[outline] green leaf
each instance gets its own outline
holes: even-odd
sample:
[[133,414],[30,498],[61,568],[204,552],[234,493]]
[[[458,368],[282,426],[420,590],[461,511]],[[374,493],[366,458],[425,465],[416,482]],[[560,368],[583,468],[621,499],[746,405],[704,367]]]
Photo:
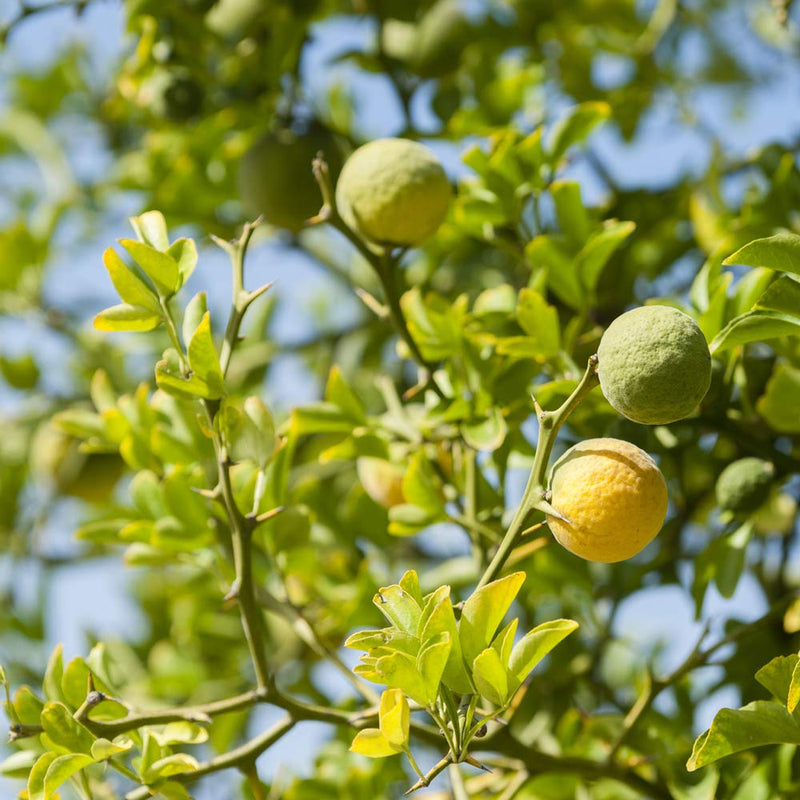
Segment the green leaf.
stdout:
[[754,531],[754,523],[748,521],[732,533],[722,538],[720,550],[716,554],[716,560],[715,583],[720,593],[724,598],[729,599],[733,596],[745,566],[746,549]]
[[120,736],[111,741],[104,738],[100,738],[94,741],[91,748],[91,756],[96,762],[104,761],[121,753],[129,751],[134,745],[134,742],[129,738],[125,736]]
[[428,688],[425,681],[417,668],[416,660],[407,654],[400,652],[395,652],[390,655],[379,658],[375,665],[375,670],[380,676],[382,682],[390,687],[401,689],[408,696],[425,707],[433,701],[429,697]]
[[54,649],[48,661],[43,680],[43,688],[46,699],[52,701],[65,701],[62,688],[63,670],[63,646],[59,643]]
[[126,265],[113,248],[108,247],[103,254],[103,261],[114,286],[122,301],[126,304],[145,308],[155,313],[160,314],[158,298],[140,277]]
[[394,688],[385,690],[381,696],[379,711],[379,724],[380,732],[390,744],[397,748],[403,748],[408,744],[410,720],[410,712],[408,702],[400,689]]
[[755,302],[754,308],[781,312],[796,317],[800,316],[800,282],[792,276],[783,275],[768,285]]
[[41,713],[44,707],[44,703],[40,698],[36,696],[28,686],[20,686],[14,694],[13,703],[13,713],[16,714],[17,720],[20,724],[35,725],[39,724]]
[[420,619],[420,641],[424,646],[443,633],[448,634],[451,646],[446,664],[442,676],[442,681],[455,692],[462,694],[471,693],[473,688],[463,660],[462,651],[450,595],[450,586],[443,586],[436,590],[428,599]]
[[31,750],[21,750],[13,753],[4,760],[0,765],[0,774],[13,779],[27,779],[38,757],[36,752]]
[[221,369],[219,359],[213,341],[210,324],[210,313],[206,312],[191,338],[188,347],[188,356],[189,364],[194,374],[204,382],[212,394],[211,399],[219,398],[225,393],[224,378]]
[[169,245],[167,228],[165,219],[162,213],[156,210],[152,210],[144,213],[136,217],[131,217],[129,220],[136,234],[140,241],[158,250],[164,251],[168,249]]
[[152,330],[160,324],[162,319],[160,315],[144,307],[126,304],[120,304],[104,309],[96,315],[93,322],[94,327],[98,330],[109,332],[120,331],[147,331]]
[[338,407],[347,418],[357,425],[365,425],[367,420],[364,406],[360,399],[346,382],[338,366],[333,366],[330,371],[324,395],[326,401]]
[[739,316],[730,321],[710,343],[709,348],[712,354],[743,344],[800,334],[800,317],[780,312],[764,310],[754,310]]
[[509,671],[512,677],[512,689],[516,690],[540,661],[556,646],[579,627],[577,622],[567,619],[557,619],[539,625],[526,634],[513,648],[509,662]]
[[345,416],[338,406],[325,402],[321,402],[311,405],[297,407],[292,410],[291,423],[292,431],[298,435],[304,435],[316,433],[351,433],[355,426],[352,420]]
[[477,421],[462,422],[459,427],[462,435],[466,443],[475,450],[492,452],[500,447],[505,440],[508,428],[501,409],[492,407],[487,413],[486,417]]
[[44,781],[44,800],[51,800],[55,795],[55,791],[72,776],[93,762],[91,755],[77,754],[66,754],[58,757],[48,766]]
[[350,748],[352,752],[371,758],[381,758],[393,755],[402,752],[402,748],[397,747],[387,740],[387,739],[379,729],[375,728],[367,728],[358,732],[354,738]]
[[592,235],[578,254],[576,258],[576,269],[583,287],[591,292],[595,289],[604,268],[613,254],[633,232],[636,226],[634,222],[629,221],[607,220],[603,224],[601,229]]
[[550,137],[549,156],[554,165],[559,164],[569,149],[585,140],[595,127],[610,117],[612,108],[605,102],[585,102],[571,108],[554,124]]
[[591,221],[581,199],[580,183],[572,181],[556,181],[551,185],[550,189],[560,230],[576,248],[582,246],[591,233]]
[[379,589],[373,597],[373,602],[390,622],[398,629],[416,637],[421,613],[421,609],[415,598],[408,592],[398,585],[393,585]]
[[197,744],[202,743],[208,740],[208,731],[199,725],[188,721],[177,721],[168,724],[161,729],[151,728],[150,733],[158,744],[162,746],[167,746],[175,744]]
[[472,663],[479,653],[489,646],[499,625],[525,580],[525,572],[516,572],[490,583],[475,592],[465,601],[459,625],[459,632],[462,650],[467,663]]
[[424,603],[417,572],[414,570],[407,570],[399,580],[398,585],[412,597],[422,609]]
[[180,284],[184,285],[195,269],[198,259],[198,255],[195,243],[192,239],[184,238],[180,238],[173,243],[167,250],[168,255],[172,257],[177,264],[180,275]]
[[422,677],[425,688],[425,694],[428,704],[433,704],[437,697],[444,670],[447,663],[451,648],[450,637],[449,633],[441,633],[432,642],[421,648],[417,658],[417,669]]
[[491,647],[496,650],[505,668],[508,665],[513,647],[517,628],[519,622],[519,618],[514,618],[494,637]]
[[77,657],[70,662],[65,668],[61,683],[63,696],[68,706],[77,709],[85,700],[89,690],[89,670],[82,658]]
[[533,341],[537,351],[544,359],[557,355],[561,347],[560,327],[557,310],[546,301],[539,293],[524,287],[520,292],[516,312],[519,324]]
[[757,239],[744,246],[723,261],[723,265],[731,265],[735,264],[756,267],[765,267],[777,271],[800,274],[800,236],[789,233],[780,233],[769,237]]
[[93,737],[86,728],[75,720],[67,707],[61,703],[51,702],[46,704],[41,716],[41,723],[44,729],[43,737],[47,738],[49,748],[58,754],[67,753],[79,753],[90,754]]
[[178,264],[172,256],[141,242],[128,239],[120,239],[119,242],[142,270],[153,282],[159,291],[167,297],[174,295],[180,287],[182,282]]
[[687,762],[687,770],[692,771],[717,761],[729,755],[765,745],[782,743],[800,745],[800,724],[785,706],[769,701],[755,701],[738,710],[722,709],[715,717],[709,730],[700,736],[695,742],[692,754]]
[[798,664],[800,664],[800,659],[798,659],[794,666],[792,673],[791,680],[787,696],[787,709],[791,714],[795,710],[800,702],[800,668],[798,668]]
[[774,658],[756,672],[755,678],[762,685],[776,698],[783,704],[788,704],[788,697],[795,668],[800,659],[795,653],[788,656],[779,656]]
[[50,752],[44,752],[38,759],[32,768],[28,777],[27,786],[27,800],[43,800],[45,789],[45,777],[50,766],[58,757],[56,753]]
[[408,468],[402,480],[402,487],[403,495],[408,502],[425,510],[430,518],[437,518],[444,515],[444,502],[441,489],[437,482],[434,471],[424,451],[420,449],[410,457]]
[[429,525],[437,521],[437,517],[432,517],[429,511],[412,504],[402,503],[389,508],[389,518],[390,522],[388,531],[391,536],[412,536]]
[[573,254],[566,241],[560,236],[543,234],[535,237],[525,246],[525,257],[528,264],[535,270],[546,267],[548,288],[565,303],[576,310],[584,307],[586,298],[573,258]]
[[775,431],[782,433],[795,433],[800,432],[800,370],[781,361],[775,368],[767,384],[765,392],[757,401],[756,406],[759,413]]
[[188,344],[207,312],[207,297],[205,292],[199,292],[193,296],[185,308],[183,316],[181,333],[184,345],[188,347]]
[[491,647],[485,649],[473,660],[472,675],[476,688],[481,695],[496,706],[504,706],[508,698],[508,675],[497,651]]
[[170,394],[183,398],[201,397],[207,399],[217,399],[221,396],[196,374],[192,374],[187,377],[180,368],[175,351],[167,351],[166,357],[157,363],[155,369],[156,382],[161,389]]
[[199,768],[199,762],[193,757],[184,753],[176,753],[159,759],[153,762],[144,774],[145,783],[151,784],[160,779],[195,771]]

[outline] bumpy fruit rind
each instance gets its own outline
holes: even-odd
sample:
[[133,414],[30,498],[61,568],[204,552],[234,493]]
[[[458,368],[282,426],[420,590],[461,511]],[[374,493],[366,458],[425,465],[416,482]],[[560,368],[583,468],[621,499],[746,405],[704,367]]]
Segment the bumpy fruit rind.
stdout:
[[716,496],[719,507],[724,510],[740,513],[753,511],[766,501],[775,474],[773,465],[759,458],[747,457],[729,464],[721,473],[716,484]]
[[548,525],[558,542],[572,553],[590,561],[612,563],[633,557],[652,541],[661,528],[667,511],[667,487],[662,474],[653,459],[645,451],[627,442],[610,437],[584,440],[571,448],[553,465],[550,482],[551,504],[567,521],[548,515]]
[[339,212],[347,223],[369,240],[383,245],[416,246],[436,231],[446,217],[452,197],[452,189],[444,169],[433,153],[426,146],[405,139],[388,138],[373,141],[357,149],[344,164],[336,189],[336,199]]
[[693,319],[682,311],[668,306],[652,305],[631,310],[614,320],[603,335],[598,350],[598,373],[602,391],[612,406],[626,418],[645,424],[666,424],[686,417],[692,413],[708,391],[711,378],[711,358],[705,337]]

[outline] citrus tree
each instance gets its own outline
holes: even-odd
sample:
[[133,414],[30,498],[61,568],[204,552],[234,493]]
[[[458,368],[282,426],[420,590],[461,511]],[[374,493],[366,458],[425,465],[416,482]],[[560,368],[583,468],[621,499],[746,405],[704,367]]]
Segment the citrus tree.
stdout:
[[[9,108],[0,125],[5,203],[0,232],[0,367],[4,381],[0,475],[5,607],[0,635],[10,745],[0,770],[24,799],[389,798],[415,792],[441,798],[741,800],[796,797],[800,789],[799,577],[795,553],[800,437],[800,178],[794,145],[761,139],[744,155],[710,122],[695,87],[761,103],[771,64],[790,71],[798,41],[789,3],[498,0],[470,3],[453,0],[139,0],[120,7],[59,1],[12,10],[0,28],[11,65],[4,79]],[[88,578],[78,589],[112,624],[103,632],[87,631],[82,652],[65,650],[53,621],[53,585],[90,564],[124,564],[142,624],[134,632],[114,623],[113,602]],[[692,613],[670,643],[626,632],[619,617],[644,603],[656,623],[681,611],[650,597],[684,598]],[[50,21],[90,34],[33,68],[20,56]],[[646,141],[664,103],[676,110],[662,130],[703,150],[702,167],[686,172],[670,145]],[[652,163],[676,159],[661,182],[625,170],[626,148],[649,147]],[[126,34],[107,69],[97,69],[98,41],[125,26]],[[299,340],[283,335],[302,312],[297,300],[311,304]],[[701,709],[721,691],[736,708]],[[682,657],[667,661],[659,649],[677,645]]]

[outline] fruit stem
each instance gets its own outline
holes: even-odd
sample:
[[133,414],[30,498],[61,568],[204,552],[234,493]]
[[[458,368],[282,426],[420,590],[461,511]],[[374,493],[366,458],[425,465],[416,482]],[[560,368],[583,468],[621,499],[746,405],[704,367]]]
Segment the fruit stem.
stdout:
[[345,236],[356,248],[373,269],[380,282],[391,321],[397,333],[407,346],[413,359],[423,371],[425,381],[442,400],[446,397],[434,378],[434,366],[425,359],[409,330],[400,302],[400,297],[397,284],[397,262],[387,250],[376,252],[353,230],[341,216],[338,210],[327,164],[319,153],[312,165],[314,176],[319,186],[323,200],[322,208],[317,216],[308,221],[310,225],[325,221]]
[[562,425],[584,398],[599,382],[597,374],[597,355],[589,357],[586,371],[573,392],[556,411],[536,410],[539,423],[539,438],[530,475],[521,501],[505,535],[489,565],[484,572],[476,588],[481,588],[496,578],[516,545],[524,529],[524,522],[529,512],[535,508],[546,509],[547,466],[559,431]]

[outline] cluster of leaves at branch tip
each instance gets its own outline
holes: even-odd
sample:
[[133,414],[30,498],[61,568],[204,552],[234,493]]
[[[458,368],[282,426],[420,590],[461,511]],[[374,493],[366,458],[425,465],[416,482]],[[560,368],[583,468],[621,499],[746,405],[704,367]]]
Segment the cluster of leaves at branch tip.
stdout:
[[[514,645],[518,622],[517,617],[497,631],[525,580],[525,573],[516,572],[483,586],[465,600],[457,621],[449,585],[423,595],[416,572],[408,570],[397,584],[381,588],[372,600],[391,625],[383,629],[361,631],[350,636],[345,643],[346,647],[365,651],[354,670],[360,677],[388,687],[392,694],[385,700],[387,720],[385,724],[382,711],[380,728],[359,732],[353,743],[353,750],[375,758],[403,750],[405,740],[400,741],[398,730],[392,727],[394,739],[387,733],[390,718],[404,721],[408,714],[400,694],[429,712],[441,727],[443,716],[447,727],[457,731],[462,750],[451,754],[456,761],[466,758],[468,744],[485,723],[503,713],[523,682],[544,656],[579,626],[576,622],[566,619],[552,620],[533,628]],[[457,712],[476,705],[480,708],[474,716]]]

